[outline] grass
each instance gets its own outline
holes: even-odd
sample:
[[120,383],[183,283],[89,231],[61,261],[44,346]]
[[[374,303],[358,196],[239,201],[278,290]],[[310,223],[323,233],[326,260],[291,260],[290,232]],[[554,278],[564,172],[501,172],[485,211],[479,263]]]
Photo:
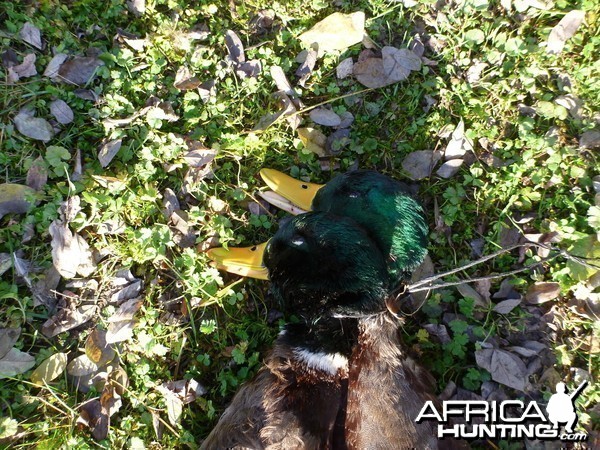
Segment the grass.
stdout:
[[[117,346],[118,359],[129,380],[120,410],[112,417],[108,438],[96,443],[86,426],[76,424],[82,402],[98,396],[99,392],[78,393],[64,373],[40,389],[29,381],[30,371],[1,381],[0,391],[0,446],[15,448],[194,448],[201,442],[240,385],[253,376],[284,320],[266,295],[267,284],[223,274],[211,267],[203,251],[217,236],[221,245],[248,245],[268,239],[282,214],[252,215],[247,208],[261,184],[257,174],[261,167],[277,168],[308,181],[323,182],[357,164],[405,180],[402,161],[411,151],[444,148],[448,140],[439,136],[464,120],[466,135],[474,141],[473,161],[451,178],[428,177],[418,184],[431,228],[430,254],[438,272],[472,260],[472,242],[480,238],[485,254],[496,250],[509,229],[518,228],[528,233],[560,232],[562,249],[590,252],[599,223],[589,211],[599,202],[592,186],[599,167],[596,151],[579,148],[578,137],[597,126],[599,53],[598,8],[593,0],[553,2],[547,9],[504,10],[498,1],[470,0],[444,5],[425,0],[410,8],[386,0],[325,2],[216,2],[202,5],[176,0],[148,0],[145,14],[136,18],[121,1],[11,2],[0,0],[0,54],[11,48],[20,57],[35,51],[37,71],[42,74],[54,51],[75,55],[97,55],[104,63],[87,87],[101,98],[97,103],[78,97],[75,86],[53,82],[39,75],[0,85],[0,181],[24,184],[33,161],[40,156],[49,178],[35,207],[25,214],[0,217],[0,253],[16,253],[33,264],[30,277],[37,282],[52,263],[48,229],[64,200],[78,194],[83,209],[70,224],[102,255],[91,292],[59,283],[58,291],[98,305],[99,316],[79,327],[49,339],[39,331],[51,312],[34,302],[34,297],[13,267],[0,275],[0,328],[19,327],[23,330],[15,346],[35,357],[36,366],[59,351],[77,357],[95,326],[105,330],[116,306],[108,304],[112,279],[120,268],[128,268],[144,282],[143,301],[131,339]],[[533,389],[525,398],[548,398],[556,377],[575,383],[571,368],[583,369],[595,381],[598,365],[598,321],[575,307],[575,291],[591,274],[558,258],[540,269],[513,278],[513,285],[523,294],[534,281],[560,282],[561,297],[539,307],[521,306],[505,315],[479,308],[453,288],[437,291],[406,328],[406,341],[438,379],[440,391],[450,382],[477,394],[491,375],[474,361],[481,341],[518,345],[518,338],[539,339],[553,349],[541,368],[530,377]],[[350,96],[365,89],[352,78],[337,80],[334,67],[347,56],[358,57],[361,46],[319,60],[306,88],[297,90],[307,107],[326,102],[337,112],[352,112],[351,143],[329,162],[336,170],[323,170],[314,154],[306,151],[284,119],[261,133],[252,131],[260,118],[279,109],[268,68],[279,64],[292,81],[300,46],[297,36],[333,11],[367,13],[367,33],[377,45],[407,46],[416,31],[427,45],[425,56],[434,62],[403,82]],[[75,119],[46,144],[23,137],[13,126],[14,117],[24,105],[35,108],[37,117],[51,119],[50,103],[58,97],[73,109]],[[208,392],[182,408],[181,418],[171,424],[163,394],[156,388],[166,381],[195,378]],[[223,37],[228,28],[237,32],[245,46],[247,59],[259,59],[264,69],[259,77],[242,79],[221,64],[227,53]],[[196,246],[182,248],[173,241],[176,234],[161,211],[167,187],[177,192],[188,224],[196,235]],[[586,20],[559,56],[546,53],[544,45],[552,28],[570,9],[586,10]],[[210,173],[198,180],[185,180],[184,136],[218,151]],[[108,126],[105,119],[123,119],[144,107],[151,96],[170,102],[179,119],[175,121],[142,116],[121,127]],[[216,93],[204,104],[196,90],[181,91],[172,86],[178,69],[185,64],[203,81],[216,79]],[[503,271],[540,259],[530,248],[521,257],[515,251],[467,274],[472,277]],[[600,391],[594,384],[580,400],[581,423],[591,431]],[[28,20],[40,29],[46,46],[42,52],[22,43],[17,33]],[[122,146],[108,167],[102,168],[96,156],[103,141],[122,138]],[[555,101],[568,92],[582,101],[581,115],[572,115]],[[252,28],[252,18],[269,7],[277,14],[272,28]],[[141,52],[115,39],[119,29],[147,40]],[[446,324],[451,340],[442,345],[424,326]],[[122,234],[102,234],[97,230],[109,220],[123,224]],[[185,35],[203,23],[209,31],[207,39],[190,41]],[[536,338],[527,332],[535,322],[556,323]],[[77,152],[81,153],[83,172],[78,180],[71,179]],[[497,168],[483,162],[488,152],[509,164]],[[480,62],[486,64],[477,81],[468,71]],[[535,114],[520,113],[520,104],[535,108]],[[426,97],[437,102],[425,112]],[[23,242],[25,231],[33,230],[33,237]],[[519,443],[499,443],[500,447],[519,447]],[[491,293],[498,291],[500,280],[491,285]]]

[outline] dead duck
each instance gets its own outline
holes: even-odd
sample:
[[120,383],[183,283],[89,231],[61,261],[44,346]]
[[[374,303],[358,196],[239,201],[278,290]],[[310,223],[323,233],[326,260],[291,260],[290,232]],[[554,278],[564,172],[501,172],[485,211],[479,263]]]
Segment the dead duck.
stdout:
[[[345,361],[338,366],[330,366],[327,371],[333,378],[321,373],[317,399],[305,394],[305,389],[314,394],[315,389],[306,385],[301,387],[304,405],[310,409],[311,418],[300,413],[279,422],[277,426],[293,423],[295,445],[288,441],[283,447],[259,437],[248,448],[435,448],[454,445],[437,441],[432,426],[413,422],[426,400],[433,400],[433,383],[430,376],[403,350],[400,340],[398,319],[388,311],[390,294],[422,260],[426,253],[427,229],[420,206],[406,193],[406,189],[392,180],[374,172],[357,172],[343,176],[319,188],[299,186],[305,201],[301,206],[329,211],[298,216],[282,228],[267,245],[232,251],[214,250],[212,256],[221,268],[240,273],[240,267],[250,275],[271,279],[273,294],[293,310],[302,312],[308,322],[292,334],[286,330],[275,343],[275,349],[256,379],[239,392],[202,448],[229,448],[223,441],[214,440],[229,430],[241,430],[240,421],[252,417],[263,417],[267,414],[260,408],[251,414],[238,414],[237,420],[231,420],[242,404],[250,400],[249,392],[262,392],[252,400],[269,404],[268,394],[274,392],[269,386],[280,381],[273,367],[274,355],[281,355],[281,349],[287,349],[288,356],[307,342],[319,341],[304,354],[314,367],[327,366],[326,361]],[[254,436],[270,435],[273,426],[261,421],[250,433]],[[320,426],[320,438],[307,439],[305,431],[316,418]],[[275,185],[276,191],[295,202],[286,187],[297,180],[279,181]],[[293,408],[286,407],[280,417],[286,417]],[[279,391],[286,406],[286,391]],[[338,229],[342,223],[346,226],[342,233]],[[262,266],[261,250],[266,250]],[[306,202],[306,191],[313,196]],[[325,394],[321,393],[323,388],[331,389]],[[302,374],[306,368],[297,368]]]

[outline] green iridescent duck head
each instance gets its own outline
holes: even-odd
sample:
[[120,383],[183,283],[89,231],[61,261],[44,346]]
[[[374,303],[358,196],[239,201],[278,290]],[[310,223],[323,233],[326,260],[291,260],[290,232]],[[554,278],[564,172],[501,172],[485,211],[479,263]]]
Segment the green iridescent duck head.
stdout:
[[272,293],[282,304],[299,314],[312,317],[359,317],[384,311],[385,306],[383,301],[389,288],[386,262],[378,247],[365,230],[350,219],[323,212],[312,212],[296,216],[282,225],[267,245],[264,256],[264,264],[268,270]]
[[303,208],[308,208],[314,211],[324,211],[352,219],[364,229],[387,259],[388,275],[392,285],[396,286],[410,277],[410,273],[421,264],[427,253],[428,230],[422,207],[410,194],[406,185],[382,174],[372,171],[359,170],[342,174],[324,185],[303,182],[271,169],[262,169],[261,175],[269,187],[278,194]]

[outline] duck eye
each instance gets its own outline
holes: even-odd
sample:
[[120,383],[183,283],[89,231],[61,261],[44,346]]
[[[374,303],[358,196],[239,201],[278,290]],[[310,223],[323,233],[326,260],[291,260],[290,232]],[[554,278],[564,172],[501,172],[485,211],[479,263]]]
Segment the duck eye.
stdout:
[[349,194],[349,198],[354,198],[352,199],[360,197],[360,193],[355,191]]

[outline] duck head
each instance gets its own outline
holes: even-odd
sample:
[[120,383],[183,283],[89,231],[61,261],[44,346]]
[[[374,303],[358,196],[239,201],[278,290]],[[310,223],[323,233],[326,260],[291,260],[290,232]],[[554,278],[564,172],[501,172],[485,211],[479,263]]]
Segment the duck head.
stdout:
[[342,174],[324,185],[302,182],[273,169],[262,169],[261,174],[267,185],[277,193],[298,206],[315,211],[324,211],[352,219],[364,229],[385,257],[388,271],[388,277],[392,284],[396,286],[410,277],[410,273],[422,263],[427,253],[428,230],[422,207],[409,193],[407,185],[377,172],[360,170]]
[[295,312],[307,317],[360,317],[383,311],[382,302],[389,288],[386,261],[378,247],[366,231],[351,219],[324,212],[313,212],[296,216],[280,227],[276,233],[266,246],[263,260],[271,282],[271,291],[275,298]]

